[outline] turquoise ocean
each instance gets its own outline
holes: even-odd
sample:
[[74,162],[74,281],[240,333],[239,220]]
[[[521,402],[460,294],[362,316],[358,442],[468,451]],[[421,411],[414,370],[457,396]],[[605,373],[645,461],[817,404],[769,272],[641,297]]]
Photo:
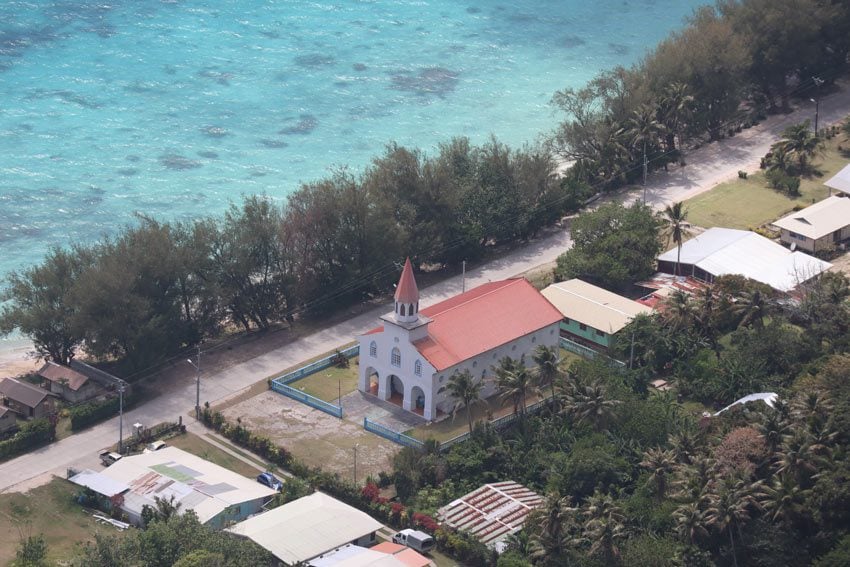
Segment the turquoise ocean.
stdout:
[[6,0],[0,3],[0,274],[38,262],[49,246],[92,241],[133,221],[135,212],[171,220],[219,213],[243,194],[264,192],[281,201],[302,182],[319,179],[340,166],[359,171],[391,141],[433,152],[437,144],[459,134],[481,143],[491,134],[513,146],[536,141],[558,119],[548,101],[557,89],[581,85],[602,69],[634,63],[705,1],[693,0],[524,0],[511,3],[469,0],[278,0],[52,0]]

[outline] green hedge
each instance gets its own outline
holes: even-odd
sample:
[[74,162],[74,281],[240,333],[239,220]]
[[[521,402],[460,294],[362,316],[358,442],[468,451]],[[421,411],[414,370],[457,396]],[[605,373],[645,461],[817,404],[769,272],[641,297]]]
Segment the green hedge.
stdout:
[[[91,425],[109,418],[119,413],[120,399],[117,397],[103,402],[91,402],[72,407],[69,410],[71,425],[71,430],[75,432]],[[124,406],[125,410],[132,405],[135,400],[135,395],[124,395]]]
[[55,427],[46,419],[38,419],[25,423],[19,432],[9,439],[0,442],[0,459],[10,458],[26,452],[32,449],[48,443],[55,439]]

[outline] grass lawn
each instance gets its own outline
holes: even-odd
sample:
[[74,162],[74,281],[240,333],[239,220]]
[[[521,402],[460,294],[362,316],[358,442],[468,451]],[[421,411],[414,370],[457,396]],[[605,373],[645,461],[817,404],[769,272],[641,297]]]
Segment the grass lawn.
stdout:
[[745,180],[739,179],[721,184],[711,190],[686,201],[688,213],[688,221],[695,225],[708,228],[718,226],[741,229],[753,229],[776,220],[792,211],[795,206],[806,207],[827,197],[829,190],[822,184],[849,163],[850,157],[838,151],[838,147],[844,136],[838,136],[826,142],[826,149],[824,155],[815,159],[813,164],[822,175],[803,178],[800,187],[801,196],[794,198],[789,198],[784,194],[768,187],[763,172],[754,173]]
[[334,402],[340,397],[340,389],[343,396],[356,390],[358,378],[358,363],[359,357],[350,358],[348,368],[330,367],[315,373],[301,380],[290,384],[290,386],[328,402]]
[[[257,469],[205,441],[200,437],[191,433],[186,434],[173,437],[167,440],[168,444],[196,455],[218,465],[249,478],[254,478],[259,472]],[[262,467],[262,463],[257,463],[257,465]]]
[[78,487],[63,479],[56,478],[46,485],[35,488],[26,494],[12,493],[0,495],[0,559],[0,565],[8,565],[14,558],[20,537],[43,535],[48,545],[48,564],[56,564],[60,560],[66,560],[73,554],[76,543],[92,539],[96,532],[118,535],[122,534],[117,529],[97,523],[87,512],[72,499]]

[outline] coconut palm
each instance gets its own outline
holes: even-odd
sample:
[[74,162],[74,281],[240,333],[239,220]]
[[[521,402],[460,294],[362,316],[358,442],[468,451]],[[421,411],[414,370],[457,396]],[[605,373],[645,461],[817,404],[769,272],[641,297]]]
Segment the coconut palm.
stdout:
[[783,443],[775,459],[775,470],[778,475],[789,474],[793,476],[798,484],[805,487],[809,483],[813,475],[817,472],[819,460],[817,454],[820,447],[813,443],[811,435],[804,431],[798,429]]
[[695,501],[705,498],[717,475],[718,468],[715,460],[709,457],[701,456],[697,456],[693,458],[691,463],[680,467],[676,476],[675,485],[677,489],[677,497],[682,499]]
[[791,433],[790,423],[777,412],[772,410],[760,413],[758,419],[755,423],[756,430],[761,434],[770,455],[775,455],[779,449]]
[[681,427],[669,437],[669,443],[674,454],[676,462],[682,465],[688,465],[692,463],[693,456],[697,454],[699,447],[699,442],[692,428],[688,427]]
[[[647,171],[647,160],[648,152],[652,152],[658,145],[659,136],[664,132],[664,125],[657,120],[657,110],[655,106],[648,104],[643,104],[633,111],[631,116],[626,124],[626,135],[629,141],[632,151],[642,152],[644,168],[644,184]],[[644,193],[644,203],[646,201]]]
[[483,388],[483,381],[479,379],[475,379],[467,368],[461,372],[455,371],[446,384],[446,390],[451,398],[455,400],[452,410],[452,415],[453,419],[460,410],[465,408],[467,412],[469,431],[471,435],[473,428],[473,423],[472,412],[473,406],[484,403],[480,396]]
[[668,241],[672,240],[677,246],[677,259],[675,271],[675,275],[679,276],[681,251],[684,238],[690,234],[690,230],[686,222],[688,212],[685,208],[683,202],[676,202],[671,205],[667,205],[662,213],[667,226],[666,232],[668,237]]
[[702,506],[702,501],[694,501],[680,505],[673,513],[673,517],[676,522],[676,529],[677,533],[683,542],[693,545],[697,543],[700,539],[706,539],[709,535],[709,523],[706,512]]
[[678,137],[680,150],[683,142],[683,127],[692,116],[694,99],[688,92],[689,88],[688,84],[676,82],[669,85],[660,101],[659,108],[660,119],[665,128],[667,151],[676,151],[676,138]]
[[728,535],[734,566],[738,566],[735,544],[735,532],[739,533],[742,528],[752,517],[752,511],[757,505],[754,495],[759,485],[758,483],[750,483],[734,476],[726,476],[714,485],[714,489],[708,496],[706,511],[706,525],[712,528],[719,534]]
[[773,481],[768,485],[762,487],[759,502],[771,520],[789,526],[800,516],[810,492],[801,488],[792,475],[787,474],[773,476]]
[[621,404],[621,401],[609,399],[605,389],[598,381],[587,385],[574,383],[569,386],[562,400],[562,412],[567,413],[576,425],[586,422],[597,428],[603,427],[609,422],[617,405]]
[[664,299],[661,311],[663,320],[667,323],[669,327],[675,331],[688,331],[696,318],[696,314],[689,295],[685,292],[677,289],[666,298]]
[[530,539],[530,554],[532,558],[556,565],[567,550],[574,542],[571,532],[575,526],[575,519],[576,509],[570,506],[570,501],[568,497],[562,497],[558,494],[552,494],[547,497],[543,505],[535,515],[534,520],[538,531]]
[[526,367],[522,358],[518,361],[514,360],[509,357],[504,357],[500,362],[499,366],[495,368],[497,384],[501,392],[501,397],[503,402],[512,401],[514,408],[514,412],[524,416],[526,411],[526,398],[533,388],[532,375],[528,368]]
[[668,480],[675,470],[676,462],[675,453],[670,450],[664,450],[658,447],[647,450],[643,455],[643,459],[639,465],[651,472],[647,483],[654,485],[656,496],[659,502],[663,500],[667,492]]
[[615,563],[620,555],[618,543],[627,538],[628,534],[624,524],[624,515],[621,509],[609,494],[601,494],[599,491],[590,496],[582,510],[584,517],[584,538],[590,542],[590,553],[601,556],[606,566]]
[[551,390],[551,396],[553,407],[557,411],[555,406],[556,400],[555,390],[557,381],[561,374],[561,370],[557,347],[550,347],[546,345],[540,345],[534,350],[533,359],[536,365],[535,374],[536,382],[536,386],[541,389],[548,385]]
[[794,163],[792,154],[787,150],[785,146],[780,143],[776,143],[772,147],[769,155],[766,160],[765,164],[768,171],[772,171],[776,170],[788,173],[791,169]]
[[812,132],[809,119],[804,122],[790,126],[783,131],[782,138],[778,143],[780,147],[784,148],[786,152],[792,155],[796,158],[800,174],[805,171],[811,158],[820,152],[823,146],[823,142],[817,135]]
[[739,316],[739,327],[752,327],[761,330],[764,326],[764,319],[772,309],[772,305],[769,300],[760,290],[757,289],[750,292],[742,292],[735,303],[732,307],[732,312]]

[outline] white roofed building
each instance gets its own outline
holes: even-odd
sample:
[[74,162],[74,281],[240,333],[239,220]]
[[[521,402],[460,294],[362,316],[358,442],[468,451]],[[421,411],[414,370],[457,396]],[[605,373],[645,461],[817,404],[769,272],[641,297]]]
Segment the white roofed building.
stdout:
[[813,252],[832,250],[850,238],[850,197],[832,196],[802,210],[794,212],[772,223],[781,230],[781,241],[791,247]]
[[363,512],[325,494],[317,492],[261,514],[256,515],[229,528],[230,532],[250,539],[268,551],[281,561],[289,565],[312,560],[350,544],[366,547],[375,543],[377,531],[382,528],[382,524]]
[[[792,251],[754,232],[725,228],[712,228],[684,243],[682,247],[678,275],[689,276],[710,283],[717,277],[730,274],[739,275],[764,283],[781,292],[790,292],[802,283],[829,269],[831,264],[798,251]],[[678,251],[675,247],[658,257],[658,268],[661,272],[675,274]]]
[[111,490],[125,485],[128,489],[120,492],[119,506],[128,516],[131,523],[141,524],[141,511],[145,505],[156,507],[156,497],[168,500],[173,496],[181,511],[194,510],[200,522],[214,528],[221,528],[233,522],[237,522],[261,511],[263,504],[277,492],[257,482],[175,447],[166,447],[157,451],[124,457],[98,474],[87,470],[83,476],[71,478],[74,482],[91,488],[108,486]]
[[824,183],[827,187],[844,193],[850,195],[850,165],[847,165],[834,176]]

